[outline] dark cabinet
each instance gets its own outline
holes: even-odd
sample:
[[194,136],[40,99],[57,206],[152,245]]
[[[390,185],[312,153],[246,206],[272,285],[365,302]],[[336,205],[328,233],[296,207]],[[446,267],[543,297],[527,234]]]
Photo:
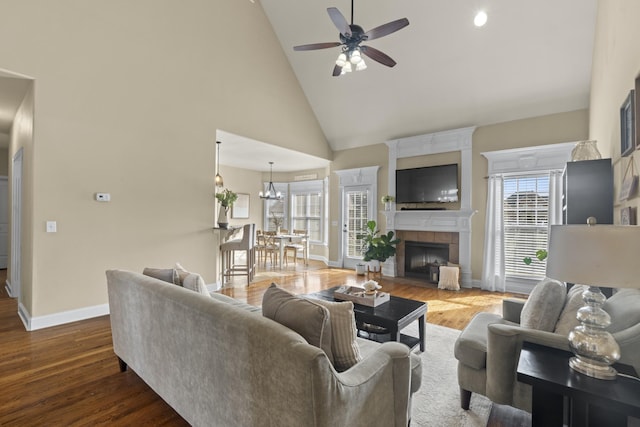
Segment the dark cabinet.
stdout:
[[571,162],[567,163],[563,175],[563,224],[586,224],[587,218],[591,216],[595,217],[598,224],[613,224],[613,173],[611,159],[603,159]]

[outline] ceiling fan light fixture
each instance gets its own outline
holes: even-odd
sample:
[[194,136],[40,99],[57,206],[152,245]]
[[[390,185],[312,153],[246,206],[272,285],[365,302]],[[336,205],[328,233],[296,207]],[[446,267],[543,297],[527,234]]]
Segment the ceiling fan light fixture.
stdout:
[[367,67],[367,66],[364,60],[361,60],[356,66],[356,71],[361,71],[366,69]]
[[351,63],[355,65],[362,61],[362,59],[361,54],[359,49],[356,49],[351,52],[349,60]]
[[347,62],[347,58],[345,53],[340,53],[336,61],[336,65],[340,67],[344,67]]

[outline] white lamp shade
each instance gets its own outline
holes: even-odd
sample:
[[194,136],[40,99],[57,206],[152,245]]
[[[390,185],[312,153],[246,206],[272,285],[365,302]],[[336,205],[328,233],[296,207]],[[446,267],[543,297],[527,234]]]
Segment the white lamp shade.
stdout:
[[546,275],[550,278],[571,283],[595,286],[602,286],[618,288],[640,288],[640,226],[594,225],[556,225],[551,227],[547,263]]

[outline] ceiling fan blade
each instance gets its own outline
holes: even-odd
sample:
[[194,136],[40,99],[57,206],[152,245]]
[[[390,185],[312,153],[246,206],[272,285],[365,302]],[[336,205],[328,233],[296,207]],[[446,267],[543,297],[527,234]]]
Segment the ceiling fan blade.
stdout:
[[338,9],[334,7],[329,7],[327,11],[331,19],[336,27],[344,37],[348,38],[352,35],[350,27],[346,19]]
[[387,35],[397,31],[409,25],[409,22],[407,18],[402,18],[382,25],[372,29],[364,34],[367,36],[366,40],[371,40],[379,38]]
[[390,57],[384,53],[376,49],[369,46],[361,46],[360,48],[362,53],[375,61],[380,63],[386,66],[391,67],[395,66],[396,62]]
[[342,73],[342,67],[335,65],[333,71],[332,76],[340,76]]
[[322,49],[336,47],[341,45],[341,43],[339,42],[327,42],[325,43],[319,43],[303,45],[296,46],[295,45],[293,49],[296,51],[304,51]]

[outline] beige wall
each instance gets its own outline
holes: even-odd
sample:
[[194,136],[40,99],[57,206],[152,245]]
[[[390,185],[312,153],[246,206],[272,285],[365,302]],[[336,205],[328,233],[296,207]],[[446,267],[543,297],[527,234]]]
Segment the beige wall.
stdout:
[[[248,194],[250,199],[249,210],[249,219],[242,219],[232,218],[232,211],[228,213],[229,224],[232,226],[239,226],[249,223],[254,223],[258,229],[262,226],[262,213],[263,207],[262,200],[258,197],[258,193],[262,180],[262,176],[261,172],[221,165],[220,166],[220,172],[224,181],[224,188],[234,192]],[[219,203],[216,202],[215,208],[216,220],[219,207]]]
[[[145,266],[170,266],[178,260],[187,268],[200,272],[208,283],[214,282],[212,261],[217,255],[212,235],[214,209],[213,186],[216,128],[328,159],[333,155],[260,5],[246,1],[194,0],[186,7],[178,0],[102,1],[97,10],[95,2],[4,0],[0,22],[0,39],[12,42],[0,44],[0,67],[35,78],[35,118],[33,163],[27,165],[33,176],[33,221],[27,233],[33,239],[32,269],[23,276],[23,286],[32,296],[23,300],[32,317],[107,303],[104,271],[112,267],[140,271]],[[94,202],[94,192],[111,192],[111,203]],[[58,233],[44,233],[46,220],[58,221]],[[252,31],[238,31],[239,23]]]
[[482,265],[484,250],[484,232],[486,216],[487,182],[485,178],[488,173],[488,164],[486,158],[480,153],[489,151],[577,141],[586,139],[588,132],[588,109],[502,123],[493,125],[480,127],[474,132],[472,150],[473,166],[472,193],[472,206],[477,212],[472,219],[472,239],[471,258],[472,278],[479,281],[482,276]]
[[[591,103],[589,137],[598,141],[598,146],[604,157],[612,157],[614,166],[614,196],[618,193],[624,174],[631,160],[635,161],[635,174],[640,176],[640,154],[637,150],[631,157],[620,158],[620,126],[619,111],[620,107],[634,85],[634,81],[640,74],[640,50],[637,45],[640,38],[640,26],[637,21],[640,14],[640,2],[636,0],[599,0],[598,9],[591,87]],[[638,209],[640,205],[640,198],[636,197],[628,201],[617,202],[617,195],[614,211],[614,222],[618,224],[620,216],[620,208],[629,206]],[[636,122],[636,133],[640,129],[640,125]],[[640,96],[636,92],[636,99]]]

